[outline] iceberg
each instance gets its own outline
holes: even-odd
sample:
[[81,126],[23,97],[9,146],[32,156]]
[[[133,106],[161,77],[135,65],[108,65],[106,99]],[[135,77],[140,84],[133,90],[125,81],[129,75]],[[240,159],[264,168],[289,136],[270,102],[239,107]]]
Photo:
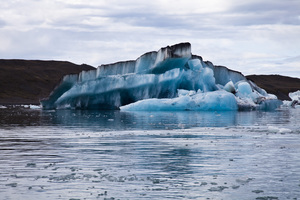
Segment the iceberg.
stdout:
[[125,111],[138,110],[227,110],[246,110],[261,109],[266,110],[278,108],[282,102],[278,100],[275,95],[267,94],[267,92],[245,78],[242,73],[231,70],[223,66],[216,66],[212,63],[208,61],[203,61],[202,57],[191,53],[191,43],[181,43],[172,46],[168,46],[156,51],[146,53],[135,60],[103,65],[94,70],[84,71],[79,74],[65,76],[61,82],[52,92],[47,99],[41,101],[42,109],[120,109]]

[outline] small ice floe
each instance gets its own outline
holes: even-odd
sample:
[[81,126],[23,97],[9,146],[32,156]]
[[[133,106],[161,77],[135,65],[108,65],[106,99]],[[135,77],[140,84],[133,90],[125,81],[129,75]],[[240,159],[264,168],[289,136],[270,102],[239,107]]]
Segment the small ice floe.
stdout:
[[28,105],[28,108],[31,109],[41,109],[41,106],[39,105],[33,105],[32,104]]
[[270,196],[264,196],[262,197],[257,197],[256,200],[278,200],[279,198],[278,197]]
[[31,104],[27,105],[21,105],[21,107],[28,109],[41,109],[41,106],[39,105],[34,105]]
[[298,90],[298,91],[290,93],[289,94],[290,99],[291,97],[291,101],[283,101],[283,106],[286,107],[300,108],[300,90]]
[[252,192],[257,194],[265,192],[262,190],[253,190]]
[[0,109],[6,109],[8,107],[1,105],[0,104]]
[[41,106],[39,105],[29,105],[29,108],[32,109],[41,109]]
[[36,163],[28,163],[27,162],[26,167],[36,167]]
[[16,187],[17,187],[17,183],[8,183],[10,184],[6,184],[5,186]]
[[269,126],[268,129],[269,132],[276,133],[281,133],[282,134],[286,133],[290,133],[293,131],[287,128],[281,128],[273,126]]
[[254,179],[252,178],[242,178],[240,179],[236,179],[236,182],[242,185],[244,185],[248,183]]
[[240,186],[238,185],[234,185],[230,188],[234,189],[238,189]]
[[222,192],[223,190],[229,188],[225,186],[219,186],[217,187],[212,187],[209,189],[208,190],[212,192]]

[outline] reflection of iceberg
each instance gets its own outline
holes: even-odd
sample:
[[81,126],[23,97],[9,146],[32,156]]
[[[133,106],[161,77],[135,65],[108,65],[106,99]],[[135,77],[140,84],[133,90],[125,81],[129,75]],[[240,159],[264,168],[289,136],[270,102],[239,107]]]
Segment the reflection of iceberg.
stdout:
[[[224,127],[240,125],[249,125],[265,123],[268,113],[263,114],[262,112],[248,112],[226,111],[210,112],[202,111],[204,112],[190,111],[191,112],[179,111],[145,112],[141,111],[137,112],[110,111],[104,110],[74,110],[71,109],[67,110],[59,110],[49,112],[45,111],[39,112],[35,110],[29,112],[42,114],[43,120],[39,121],[45,125],[52,124],[64,127],[77,129],[79,127],[84,129],[96,131],[121,130],[150,130],[157,129],[161,130],[200,127]],[[273,119],[283,119],[276,116],[283,113],[277,112],[272,114],[272,116],[276,115]],[[29,121],[33,121],[33,118],[29,116]],[[288,110],[284,111],[288,113]],[[288,116],[285,112],[285,116]]]
[[204,62],[201,57],[191,54],[191,45],[188,43],[183,43],[172,46],[169,46],[161,49],[157,52],[150,52],[143,55],[134,61],[119,62],[114,64],[102,65],[95,70],[80,73],[79,75],[69,75],[65,76],[62,82],[51,94],[46,100],[40,101],[44,109],[63,109],[67,108],[88,109],[109,109],[134,110],[226,110],[249,109],[273,109],[279,106],[280,102],[274,95],[270,95],[253,83],[248,81],[240,72],[233,71],[221,66],[215,66],[210,62]]

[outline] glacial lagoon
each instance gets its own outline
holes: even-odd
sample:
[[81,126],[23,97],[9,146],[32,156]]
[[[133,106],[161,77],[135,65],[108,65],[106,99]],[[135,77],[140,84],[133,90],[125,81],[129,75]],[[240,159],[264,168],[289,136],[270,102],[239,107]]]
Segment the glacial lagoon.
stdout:
[[83,110],[46,110],[23,108],[0,108],[0,199],[6,200],[25,199],[37,199],[41,200],[52,199],[107,199],[241,199],[296,199],[300,197],[300,109],[285,108],[274,111],[250,111],[240,112],[236,111],[216,112],[187,111],[181,112],[134,112]]

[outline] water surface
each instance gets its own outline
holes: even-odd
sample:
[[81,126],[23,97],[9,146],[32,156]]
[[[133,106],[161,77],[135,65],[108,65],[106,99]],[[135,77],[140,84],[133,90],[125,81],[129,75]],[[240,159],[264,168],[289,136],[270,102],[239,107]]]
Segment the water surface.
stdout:
[[60,110],[48,111],[14,108],[0,110],[0,199],[187,199],[291,199],[300,198],[300,109],[284,109],[273,112],[137,112]]

